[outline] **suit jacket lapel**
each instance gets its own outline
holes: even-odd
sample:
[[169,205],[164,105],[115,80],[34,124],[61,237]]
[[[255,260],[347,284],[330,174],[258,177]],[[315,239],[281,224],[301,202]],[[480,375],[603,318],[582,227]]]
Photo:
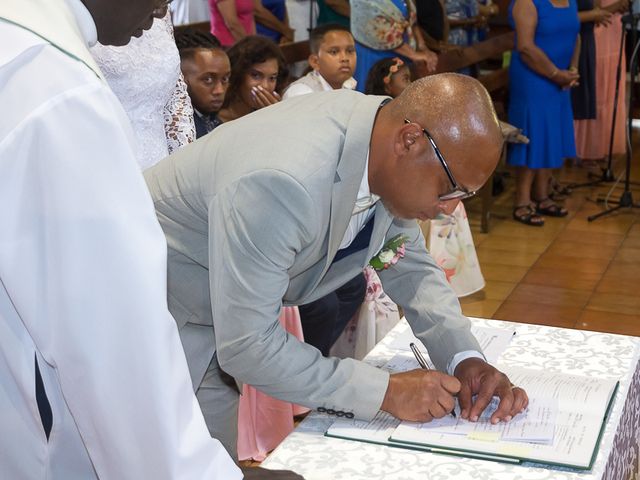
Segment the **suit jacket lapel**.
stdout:
[[376,112],[384,98],[372,96],[363,96],[361,100],[354,105],[353,114],[347,126],[346,136],[343,150],[336,171],[332,196],[328,246],[328,250],[324,268],[318,282],[324,275],[330,266],[343,238],[354,208],[368,155],[370,139]]

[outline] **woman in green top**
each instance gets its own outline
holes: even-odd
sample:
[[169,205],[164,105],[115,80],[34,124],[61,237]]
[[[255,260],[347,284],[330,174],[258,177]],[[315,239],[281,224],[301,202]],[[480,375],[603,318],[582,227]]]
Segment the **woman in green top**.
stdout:
[[316,0],[318,5],[319,12],[317,20],[317,25],[319,26],[327,24],[336,23],[348,27],[350,26],[350,6],[348,0]]

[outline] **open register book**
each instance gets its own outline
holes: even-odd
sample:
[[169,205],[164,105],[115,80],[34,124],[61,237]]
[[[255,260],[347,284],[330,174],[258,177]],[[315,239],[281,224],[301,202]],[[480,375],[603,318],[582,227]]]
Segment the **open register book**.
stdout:
[[342,419],[337,420],[325,434],[329,436],[455,455],[516,463],[526,461],[572,467],[578,469],[591,469],[618,384],[617,380],[586,377],[503,366],[499,368],[506,373],[514,384],[523,387],[529,395],[530,404],[525,413],[514,418],[511,422],[491,425],[489,421],[490,410],[475,423],[449,416],[427,423],[401,422],[382,411],[370,422]]

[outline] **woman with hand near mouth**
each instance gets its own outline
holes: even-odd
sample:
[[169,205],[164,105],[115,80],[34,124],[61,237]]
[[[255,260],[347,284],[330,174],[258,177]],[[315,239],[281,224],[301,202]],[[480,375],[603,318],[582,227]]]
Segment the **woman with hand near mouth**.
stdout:
[[279,47],[272,41],[264,37],[256,36],[250,36],[242,39],[227,51],[231,65],[231,74],[223,108],[219,111],[218,118],[223,122],[234,120],[261,108],[277,103],[281,100],[280,92],[287,76],[287,71],[283,55]]

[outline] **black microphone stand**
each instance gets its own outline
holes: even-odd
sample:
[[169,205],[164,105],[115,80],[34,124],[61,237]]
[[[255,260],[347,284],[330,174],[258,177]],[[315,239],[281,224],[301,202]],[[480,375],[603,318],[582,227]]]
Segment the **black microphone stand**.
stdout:
[[[630,187],[631,183],[630,179],[632,152],[632,126],[633,116],[632,112],[634,97],[634,86],[638,63],[638,54],[640,42],[636,41],[636,33],[637,23],[640,15],[633,14],[632,8],[633,2],[629,2],[630,13],[623,18],[623,30],[622,37],[624,40],[625,30],[625,25],[628,21],[631,24],[632,40],[634,47],[631,57],[629,71],[631,79],[627,113],[627,142],[624,189],[620,197],[617,201],[611,201],[615,206],[588,217],[589,222],[624,208],[640,208],[640,204],[634,203],[633,197]],[[613,128],[612,131],[609,155],[609,169],[611,165],[611,154],[613,142]],[[617,81],[619,82],[620,66],[620,62],[619,60]],[[617,99],[619,85],[618,82],[616,85],[616,97]],[[616,110],[614,106],[614,126],[615,120]],[[620,49],[622,53],[623,42]]]
[[[618,60],[616,72],[616,76],[615,91],[613,103],[613,111],[607,164],[606,168],[601,168],[601,174],[600,178],[588,182],[573,184],[569,184],[568,188],[576,188],[594,186],[603,183],[609,183],[615,180],[612,169],[612,155],[618,106],[620,83],[622,72],[622,57],[624,49],[624,44],[626,29],[623,21],[621,34]],[[632,1],[630,1],[629,8],[632,12]],[[634,38],[633,43],[635,46],[635,34],[632,34]],[[588,176],[597,176],[590,172]]]

